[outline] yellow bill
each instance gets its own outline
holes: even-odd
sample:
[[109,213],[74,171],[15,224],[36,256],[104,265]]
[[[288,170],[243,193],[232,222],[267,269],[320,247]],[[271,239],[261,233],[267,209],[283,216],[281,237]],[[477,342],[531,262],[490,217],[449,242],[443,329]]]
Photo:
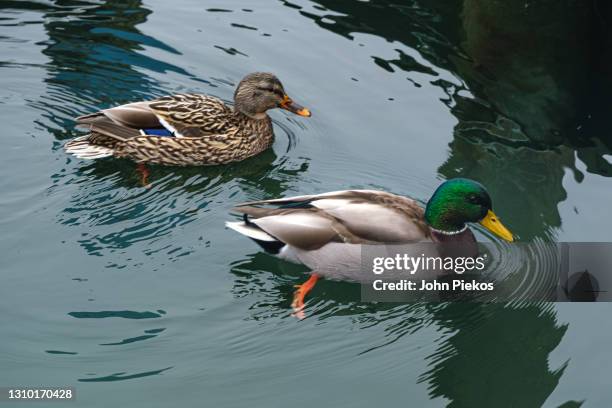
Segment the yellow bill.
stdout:
[[499,219],[494,213],[493,211],[489,210],[486,215],[480,222],[480,224],[493,233],[505,240],[510,242],[514,242],[514,238],[511,232],[503,225]]

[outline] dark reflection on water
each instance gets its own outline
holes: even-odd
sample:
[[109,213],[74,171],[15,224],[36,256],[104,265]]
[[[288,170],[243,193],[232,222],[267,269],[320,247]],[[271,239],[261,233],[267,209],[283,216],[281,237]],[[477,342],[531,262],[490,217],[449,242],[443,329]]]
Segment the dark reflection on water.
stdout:
[[96,109],[141,99],[148,99],[162,93],[161,87],[141,71],[148,70],[155,72],[175,72],[183,75],[190,76],[183,68],[151,58],[139,52],[144,47],[153,47],[178,55],[178,51],[155,39],[142,34],[135,26],[146,21],[151,11],[144,7],[140,0],[75,1],[71,0],[60,0],[48,5],[36,3],[33,7],[39,7],[43,14],[44,27],[48,37],[43,51],[50,59],[47,65],[49,92],[38,101],[29,102],[35,107],[44,112],[41,124],[46,127],[61,141],[75,136],[73,118]]
[[[153,240],[159,244],[149,246],[145,251],[146,256],[162,251],[166,254],[169,261],[186,255],[194,251],[194,246],[182,247],[162,239],[166,235],[172,235],[177,228],[207,216],[209,205],[218,201],[218,196],[230,182],[237,183],[241,190],[252,191],[269,196],[283,195],[292,178],[308,169],[308,162],[295,163],[285,157],[279,158],[270,150],[243,163],[217,167],[180,169],[152,166],[150,176],[151,184],[146,188],[142,187],[139,174],[135,171],[134,164],[126,161],[108,160],[92,163],[81,168],[69,182],[80,184],[79,194],[72,197],[72,204],[59,215],[59,222],[68,225],[85,225],[91,228],[98,226],[112,226],[102,234],[85,233],[79,242],[90,254],[101,256],[107,251],[123,250],[136,242]],[[57,175],[53,177],[56,183],[65,183],[64,176]],[[125,264],[111,263],[111,267],[125,267]]]
[[[553,303],[513,305],[477,303],[415,303],[407,304],[385,303],[360,303],[359,285],[328,281],[320,281],[311,294],[306,306],[306,318],[322,322],[340,317],[349,317],[360,330],[367,331],[378,327],[382,336],[373,344],[365,345],[358,355],[385,353],[386,348],[399,342],[410,342],[405,337],[430,327],[438,327],[441,337],[435,344],[435,350],[427,357],[428,370],[420,375],[419,382],[427,384],[430,398],[446,398],[449,407],[540,407],[555,390],[568,364],[555,368],[549,367],[549,355],[559,344],[567,329],[567,325],[557,324]],[[249,308],[250,319],[259,320],[279,317],[290,318],[289,305],[294,286],[302,281],[301,267],[283,263],[281,267],[282,273],[275,273],[271,278],[268,270],[274,270],[274,259],[262,254],[255,254],[246,261],[236,263],[231,270],[235,276],[233,293],[238,297],[258,298]],[[582,402],[570,401],[565,406],[580,406]],[[403,359],[410,364],[409,352]]]
[[509,307],[498,304],[482,304],[454,303],[432,308],[432,317],[449,335],[428,358],[429,370],[421,376],[420,381],[428,383],[431,398],[443,397],[449,400],[448,407],[541,407],[557,386],[568,362],[556,369],[549,368],[549,355],[559,344],[567,329],[567,325],[558,325],[552,304],[533,305],[520,307]]
[[128,319],[144,319],[159,318],[166,313],[162,310],[158,310],[157,312],[145,311],[147,312],[140,312],[125,310],[121,311],[111,311],[89,312],[72,312],[68,313],[70,316],[81,319],[98,319],[116,317]]
[[[373,55],[373,62],[388,72],[420,72],[431,75],[431,83],[443,89],[449,98],[444,101],[458,120],[448,159],[438,169],[446,179],[459,176],[473,178],[493,187],[493,197],[509,197],[512,205],[520,204],[525,210],[520,229],[533,232],[521,239],[531,239],[537,236],[552,237],[554,228],[561,226],[557,206],[567,197],[562,182],[565,168],[571,169],[579,181],[583,176],[574,164],[576,156],[585,163],[589,172],[612,177],[612,166],[604,156],[612,154],[612,138],[606,136],[609,99],[612,89],[609,73],[612,69],[611,36],[606,21],[612,21],[612,11],[605,5],[596,10],[593,6],[604,2],[585,0],[567,4],[549,0],[520,5],[498,1],[478,0],[462,0],[424,2],[416,0],[400,5],[381,0],[366,2],[341,2],[318,0],[324,11],[319,14],[300,12],[304,16],[312,19],[321,27],[352,39],[355,32],[371,34],[408,46],[437,67],[451,72],[462,82],[453,83],[437,78],[437,73],[397,48],[398,58],[389,60]],[[341,12],[340,16],[325,11]]]
[[142,372],[131,374],[124,372],[115,373],[110,375],[100,377],[82,378],[78,379],[79,382],[107,382],[122,381],[134,379],[151,376],[162,374],[164,372],[174,367],[166,367],[166,368],[144,372]]
[[[494,140],[504,143],[515,141],[532,141],[521,145],[539,148],[574,140],[577,126],[582,127],[600,104],[594,97],[609,93],[611,82],[603,73],[610,67],[609,31],[605,24],[609,11],[595,11],[591,0],[573,2],[571,6],[548,0],[520,6],[513,4],[480,0],[460,0],[425,2],[415,0],[400,5],[381,0],[345,3],[320,0],[323,9],[343,13],[339,15],[324,13],[318,15],[301,11],[302,15],[312,19],[321,27],[352,39],[354,33],[368,33],[409,46],[437,67],[453,72],[465,82],[460,85],[437,81],[432,77],[432,82],[449,92],[454,101],[453,106],[462,102],[461,91],[469,89],[477,98],[468,98],[467,103],[476,103],[478,108],[471,112],[458,108],[459,122],[457,133],[476,133],[482,141]],[[373,61],[387,71],[421,72],[436,77],[435,71],[420,64],[397,48],[398,58],[391,60],[373,55]]]
[[[136,342],[141,341],[152,339],[157,337],[157,334],[145,334],[147,335],[142,335],[134,337],[124,339],[120,341],[109,343],[102,343],[99,345],[106,346],[119,346]],[[152,332],[149,330],[145,331],[148,332]],[[161,329],[162,332],[165,329]]]

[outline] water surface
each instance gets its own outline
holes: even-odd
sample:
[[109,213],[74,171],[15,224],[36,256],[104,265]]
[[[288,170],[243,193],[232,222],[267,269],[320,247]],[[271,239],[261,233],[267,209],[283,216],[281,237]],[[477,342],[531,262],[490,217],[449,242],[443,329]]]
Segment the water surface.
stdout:
[[[440,181],[457,176],[474,178],[488,186],[497,212],[522,241],[607,241],[612,224],[607,208],[612,196],[612,150],[607,123],[611,89],[605,7],[594,10],[586,0],[564,8],[550,1],[509,6],[483,0],[386,2],[292,1],[83,1],[0,1],[0,111],[1,119],[0,182],[1,364],[0,385],[73,385],[80,406],[164,407],[169,406],[302,406],[537,407],[610,406],[608,368],[612,365],[609,305],[537,304],[526,306],[451,304],[360,304],[357,284],[322,281],[309,296],[307,318],[299,321],[289,315],[292,287],[306,279],[305,270],[260,253],[255,245],[223,227],[235,202],[348,188],[380,188],[425,201]],[[231,101],[235,85],[248,71],[274,71],[292,97],[313,111],[310,119],[272,111],[277,139],[272,149],[243,163],[213,168],[151,168],[150,188],[143,187],[134,164],[123,160],[84,161],[64,155],[62,144],[78,135],[72,118],[98,109],[177,92],[203,92]]]

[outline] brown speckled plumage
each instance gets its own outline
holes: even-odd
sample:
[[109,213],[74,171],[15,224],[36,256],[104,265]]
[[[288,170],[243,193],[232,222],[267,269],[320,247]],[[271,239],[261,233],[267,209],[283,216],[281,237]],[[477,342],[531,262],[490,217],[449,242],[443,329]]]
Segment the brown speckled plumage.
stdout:
[[214,165],[240,161],[257,154],[271,146],[273,139],[272,122],[267,116],[262,119],[254,119],[235,111],[220,100],[211,96],[192,94],[182,94],[159,98],[148,103],[139,102],[139,107],[148,107],[152,114],[164,120],[184,137],[144,136],[134,131],[130,138],[96,132],[98,126],[110,120],[106,115],[87,116],[79,119],[79,124],[89,125],[91,130],[88,143],[113,148],[113,156],[127,158],[139,162],[184,166],[189,165]]
[[[131,159],[137,162],[179,166],[196,165],[216,165],[240,161],[264,151],[272,145],[274,137],[271,120],[265,111],[277,107],[294,111],[304,109],[292,102],[285,94],[281,82],[270,73],[253,73],[244,78],[238,86],[235,96],[236,107],[230,107],[218,98],[197,94],[179,94],[163,97],[150,101],[130,103],[77,118],[77,125],[90,129],[90,134],[72,140],[65,145],[66,151],[82,158],[98,158],[112,156]],[[143,135],[140,129],[165,129],[173,132],[174,136]]]

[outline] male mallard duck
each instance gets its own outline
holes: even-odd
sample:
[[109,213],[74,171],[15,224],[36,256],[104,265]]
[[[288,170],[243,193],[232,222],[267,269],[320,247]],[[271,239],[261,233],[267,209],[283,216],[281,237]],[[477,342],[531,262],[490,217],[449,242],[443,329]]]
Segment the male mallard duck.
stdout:
[[[303,264],[312,270],[310,278],[296,290],[292,305],[297,311],[303,307],[305,295],[311,290],[320,276],[335,279],[361,280],[355,273],[360,273],[361,255],[360,244],[404,244],[420,242],[477,242],[467,223],[477,222],[495,234],[508,241],[513,242],[513,236],[492,211],[491,199],[485,187],[473,180],[457,178],[446,181],[440,185],[429,200],[424,210],[412,199],[381,191],[367,190],[346,190],[320,194],[250,202],[238,205],[235,210],[243,214],[244,221],[225,223],[228,227],[252,239],[266,251],[284,259]],[[262,204],[274,205],[274,208],[254,207]]]
[[111,156],[128,158],[140,163],[154,163],[168,165],[214,165],[240,161],[257,154],[270,147],[273,141],[273,130],[271,121],[266,112],[270,109],[280,107],[302,116],[311,116],[309,110],[295,103],[287,96],[281,83],[272,73],[251,73],[240,82],[234,94],[234,107],[227,106],[224,102],[212,96],[195,94],[181,94],[163,97],[150,101],[136,102],[104,110],[77,118],[77,125],[89,127],[90,134],[69,141],[65,146],[66,151],[78,157],[92,159]]

